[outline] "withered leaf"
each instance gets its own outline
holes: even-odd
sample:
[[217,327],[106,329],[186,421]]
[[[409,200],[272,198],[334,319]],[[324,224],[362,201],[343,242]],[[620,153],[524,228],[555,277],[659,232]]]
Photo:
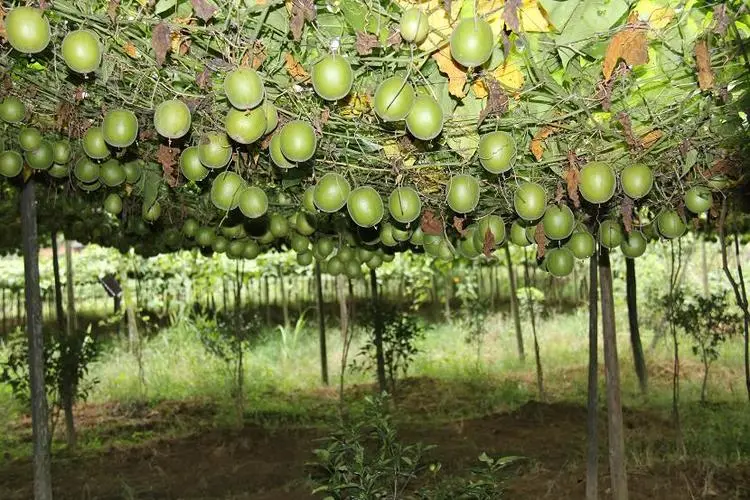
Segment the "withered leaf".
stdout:
[[208,22],[214,15],[217,10],[215,6],[205,0],[191,0],[191,3],[196,16],[205,22]]
[[730,19],[727,12],[727,7],[726,3],[721,3],[718,5],[714,6],[713,12],[714,26],[714,32],[722,36],[725,35],[730,24]]
[[485,233],[483,243],[483,250],[482,248],[483,253],[486,257],[490,257],[493,250],[495,246],[495,236],[491,229],[488,228]]
[[296,81],[302,81],[308,79],[309,75],[304,68],[295,58],[291,53],[287,52],[284,56],[285,58],[285,67],[288,72],[292,78]]
[[621,212],[623,220],[623,224],[626,232],[631,233],[633,229],[633,217],[634,203],[632,199],[627,196],[624,196],[621,203]]
[[158,66],[162,66],[164,63],[171,44],[171,31],[168,25],[163,22],[161,22],[152,28],[152,47],[155,53],[155,61]]
[[138,136],[140,141],[147,141],[155,139],[157,136],[156,131],[152,128],[144,128],[139,131],[139,132]]
[[557,204],[560,204],[564,195],[563,187],[561,182],[558,182],[557,184],[555,197],[554,199]]
[[657,129],[658,130],[653,130],[642,136],[640,140],[644,148],[648,149],[652,146],[663,136],[663,132]]
[[501,34],[502,36],[503,52],[505,59],[509,56],[511,49],[511,44],[510,39],[507,32],[504,29]]
[[390,47],[393,46],[398,45],[402,42],[402,38],[400,32],[395,30],[392,30],[386,40],[386,46]]
[[435,217],[434,213],[430,210],[425,210],[422,215],[420,222],[420,227],[425,234],[430,235],[443,235],[443,224],[439,219]]
[[547,241],[544,232],[543,224],[539,223],[535,226],[535,232],[534,236],[537,247],[537,259],[543,258],[545,254]]
[[466,234],[467,230],[464,228],[465,218],[454,216],[453,219],[453,226],[462,237]]
[[211,73],[208,67],[205,67],[201,72],[197,74],[196,79],[196,83],[200,89],[204,90],[210,87],[211,81]]
[[552,125],[545,125],[537,131],[532,140],[530,145],[530,149],[533,155],[537,161],[541,160],[544,152],[544,140],[550,136],[555,132],[556,128]]
[[626,141],[630,148],[636,150],[640,149],[642,145],[639,138],[634,135],[632,128],[632,124],[630,116],[624,111],[621,111],[616,114],[616,118],[621,125],[623,129],[623,133]]
[[575,208],[580,207],[580,202],[578,186],[579,186],[579,176],[580,172],[576,165],[571,163],[565,173],[565,177],[567,186],[568,198],[572,201]]
[[256,40],[253,45],[251,67],[257,70],[263,63],[267,58],[267,53],[266,48],[262,40]]
[[110,20],[114,23],[117,17],[118,12],[120,3],[120,0],[109,0],[107,9],[107,13]]
[[314,4],[314,0],[292,0],[291,5],[290,28],[294,41],[300,41],[305,21],[312,22],[316,16],[316,12]]
[[698,77],[699,88],[702,90],[708,90],[714,87],[714,77],[711,65],[710,55],[707,43],[705,40],[699,40],[695,46],[695,54]]
[[162,167],[163,173],[163,177],[170,187],[175,187],[178,183],[178,174],[175,166],[177,163],[177,158],[180,152],[178,148],[172,148],[162,144],[159,147],[156,154],[156,160]]
[[522,4],[522,0],[506,0],[504,5],[502,17],[505,24],[510,29],[515,32],[520,32],[520,26],[518,14],[518,10]]
[[629,23],[625,28],[614,35],[609,44],[606,51],[602,69],[605,79],[609,79],[617,63],[620,59],[624,60],[628,65],[633,66],[647,63],[649,61],[647,47],[648,49],[648,42],[645,29],[632,23],[638,18],[629,18]]
[[360,31],[356,35],[356,40],[355,44],[358,55],[368,55],[372,53],[374,48],[378,47],[379,43],[376,35]]
[[486,118],[490,116],[497,116],[501,115],[507,111],[509,103],[509,99],[503,90],[499,82],[493,76],[489,76],[484,79],[488,92],[487,104],[480,113],[478,119],[478,125],[481,125]]

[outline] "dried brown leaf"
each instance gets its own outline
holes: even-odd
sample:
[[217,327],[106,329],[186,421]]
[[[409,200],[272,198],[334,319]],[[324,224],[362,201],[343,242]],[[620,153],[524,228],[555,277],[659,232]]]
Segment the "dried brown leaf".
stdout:
[[530,149],[532,153],[537,161],[541,160],[544,152],[544,140],[550,136],[555,132],[556,128],[552,125],[545,125],[537,131],[532,140],[530,145]]
[[[566,171],[565,176],[567,187],[568,198],[572,201],[575,208],[580,207],[579,189],[578,188],[580,171],[574,163],[570,162],[570,165]],[[570,159],[570,152],[569,157]]]
[[425,234],[430,235],[443,235],[443,224],[435,215],[431,210],[425,210],[422,215],[420,222],[420,227]]
[[156,160],[162,167],[163,173],[163,177],[170,187],[174,187],[178,185],[179,181],[178,171],[175,167],[180,150],[177,148],[172,148],[162,144],[159,147],[156,154]]
[[646,36],[646,29],[633,23],[637,18],[637,13],[635,19],[631,16],[627,26],[613,36],[607,48],[604,59],[602,69],[605,79],[610,79],[614,69],[620,59],[624,60],[628,65],[633,66],[647,63],[649,61],[647,47],[648,49],[648,40]]
[[400,32],[395,30],[392,30],[386,40],[386,46],[390,47],[398,45],[402,42],[402,38]]
[[503,52],[505,59],[509,56],[511,49],[511,44],[510,39],[508,34],[504,29],[501,33],[502,38]]
[[262,40],[256,40],[253,45],[252,56],[252,60],[250,64],[252,68],[257,70],[264,63],[267,58],[267,53],[266,48]]
[[290,30],[295,41],[300,41],[305,21],[312,22],[316,16],[316,12],[314,4],[314,0],[292,0],[291,5]]
[[631,233],[633,229],[633,223],[634,203],[632,199],[627,196],[624,196],[621,203],[621,212],[623,220],[623,224],[626,232]]
[[727,10],[727,6],[725,3],[721,3],[718,5],[714,6],[713,12],[714,26],[714,32],[721,36],[725,35],[729,26],[731,21],[728,14]]
[[467,231],[464,226],[466,219],[461,217],[453,216],[453,226],[456,230],[461,236],[465,236],[465,235]]
[[191,3],[196,16],[205,22],[207,22],[213,17],[218,8],[205,0],[191,0]]
[[109,0],[107,8],[107,14],[113,24],[115,22],[117,17],[120,4],[120,0]]
[[205,67],[201,72],[197,74],[196,79],[196,83],[201,90],[205,90],[210,87],[211,83],[211,73],[208,67]]
[[560,204],[564,195],[563,187],[561,182],[558,182],[557,185],[556,189],[556,193],[554,199],[557,204]]
[[288,52],[284,54],[285,60],[285,67],[287,71],[290,75],[295,81],[303,81],[308,79],[309,75],[304,68],[295,58],[291,53]]
[[372,53],[374,48],[378,47],[379,43],[376,35],[360,31],[356,35],[356,40],[355,45],[358,55],[368,55]]
[[158,66],[162,66],[164,63],[171,44],[171,31],[168,25],[163,22],[161,22],[154,26],[152,32],[152,47],[155,53],[155,61]]
[[634,135],[632,127],[632,122],[630,116],[626,112],[622,111],[616,114],[616,118],[621,125],[623,129],[623,133],[625,137],[626,142],[631,149],[637,150],[641,149],[642,145],[639,138]]
[[484,235],[483,246],[483,250],[482,248],[483,253],[486,257],[490,257],[495,246],[495,236],[491,229],[488,228]]
[[487,104],[480,113],[478,119],[478,125],[481,125],[486,118],[490,116],[500,116],[508,110],[509,103],[509,99],[503,90],[499,82],[493,76],[489,76],[484,79],[484,83],[487,88],[488,94]]
[[699,88],[702,90],[710,90],[714,85],[714,77],[711,65],[710,54],[706,40],[699,40],[695,46],[695,54],[698,77]]
[[658,130],[653,130],[642,136],[640,140],[644,148],[648,149],[652,146],[663,136],[663,132],[657,129]]
[[537,259],[540,259],[544,257],[546,250],[546,245],[547,241],[544,232],[543,224],[539,223],[535,227],[534,239],[537,245]]
[[506,0],[504,5],[502,17],[505,24],[510,29],[515,32],[520,32],[520,24],[518,15],[518,11],[522,4],[522,0]]

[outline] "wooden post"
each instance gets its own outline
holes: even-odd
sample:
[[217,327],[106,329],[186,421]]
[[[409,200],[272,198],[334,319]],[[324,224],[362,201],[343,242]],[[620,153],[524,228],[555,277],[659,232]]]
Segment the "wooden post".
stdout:
[[72,248],[70,240],[65,239],[66,266],[66,280],[67,302],[67,323],[66,327],[68,336],[77,329],[77,317],[75,307],[75,295],[73,275],[72,252]]
[[315,277],[317,293],[317,303],[319,330],[319,337],[322,381],[325,385],[329,385],[326,339],[323,293],[320,262],[316,260],[315,265]]
[[21,214],[24,268],[27,327],[29,346],[29,367],[31,391],[33,457],[33,488],[35,500],[52,500],[50,442],[47,397],[45,387],[45,370],[43,326],[41,314],[41,300],[39,284],[38,242],[36,201],[34,179],[30,178],[22,189],[20,210]]
[[589,259],[589,274],[591,285],[589,292],[589,346],[587,424],[586,430],[587,440],[587,454],[585,500],[598,500],[598,298],[597,275],[597,257],[592,255]]
[[59,260],[57,240],[57,233],[54,229],[51,234],[53,261],[54,289],[54,294],[56,317],[58,328],[58,333],[60,334],[65,331],[66,322],[65,321],[62,296],[62,287],[60,275]]
[[279,264],[277,268],[278,271],[279,289],[283,314],[285,328],[289,331],[290,327],[290,320],[288,300],[284,278],[283,273],[282,266]]
[[616,338],[612,277],[609,253],[606,248],[602,248],[599,255],[599,278],[601,290],[601,300],[607,399],[610,471],[612,496],[612,500],[628,500],[628,492],[624,435],[620,388],[620,378]]
[[631,258],[626,258],[626,299],[627,303],[631,345],[634,364],[635,369],[639,382],[641,393],[645,394],[647,391],[647,373],[644,353],[640,336],[639,327],[637,305],[637,291],[635,261]]
[[372,294],[372,301],[374,309],[374,341],[376,349],[376,358],[377,378],[380,391],[382,392],[387,390],[387,384],[385,372],[385,362],[383,348],[383,324],[379,304],[380,300],[378,292],[376,271],[374,268],[370,270],[370,278]]
[[521,362],[525,362],[525,354],[524,343],[521,326],[521,321],[518,304],[516,276],[515,275],[508,242],[504,246],[509,276],[510,296],[510,304],[511,314],[514,319],[518,353]]

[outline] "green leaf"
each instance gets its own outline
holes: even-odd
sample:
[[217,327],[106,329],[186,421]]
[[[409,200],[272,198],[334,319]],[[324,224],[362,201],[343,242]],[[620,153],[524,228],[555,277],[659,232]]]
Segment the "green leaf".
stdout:
[[162,13],[175,7],[177,0],[159,0],[155,6],[154,12],[158,15]]
[[462,157],[468,160],[475,154],[479,141],[479,134],[477,128],[478,116],[482,109],[483,100],[476,98],[472,91],[463,98],[461,104],[456,107],[452,117],[453,126],[450,129],[452,134],[448,137],[446,141],[451,148]]
[[698,151],[694,148],[687,151],[684,162],[681,174],[681,177],[684,177],[693,167],[696,164],[698,156]]
[[369,32],[375,34],[382,34],[383,29],[387,31],[387,24],[380,14],[381,13],[371,11],[364,2],[357,0],[341,0],[340,7],[342,13],[348,24],[353,28],[354,32]]

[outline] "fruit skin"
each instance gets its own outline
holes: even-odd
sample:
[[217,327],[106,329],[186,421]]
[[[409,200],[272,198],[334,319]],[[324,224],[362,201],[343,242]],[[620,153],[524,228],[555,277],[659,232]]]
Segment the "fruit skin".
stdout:
[[229,245],[229,241],[225,237],[221,236],[216,236],[212,243],[212,248],[215,253],[223,253],[227,251]]
[[407,42],[411,42],[419,45],[424,41],[429,33],[430,27],[428,16],[421,10],[417,8],[412,8],[403,12],[400,20],[399,27],[402,39]]
[[109,111],[105,114],[102,126],[105,141],[111,146],[121,148],[126,148],[135,142],[138,131],[138,122],[135,114],[131,111],[122,108]]
[[575,219],[571,209],[565,205],[550,205],[546,210],[542,222],[545,234],[550,240],[561,240],[569,237],[573,231],[575,223]]
[[575,262],[573,253],[567,248],[562,247],[549,250],[545,255],[545,259],[547,271],[554,276],[559,277],[563,277],[568,275],[572,272]]
[[0,152],[0,175],[10,178],[14,177],[20,173],[23,167],[23,158],[20,153],[10,150]]
[[115,187],[125,182],[126,176],[124,169],[117,160],[111,159],[101,165],[99,177],[100,181],[105,185],[109,187]]
[[350,192],[347,201],[347,209],[349,214],[352,219],[358,226],[367,228],[377,225],[382,219],[384,215],[384,205],[381,197],[374,188],[368,186],[364,186],[355,189]]
[[692,212],[696,214],[700,214],[709,210],[713,204],[712,192],[707,187],[701,186],[691,187],[685,194],[684,199],[685,206]]
[[375,92],[373,103],[373,107],[375,112],[383,121],[388,122],[403,120],[409,113],[413,106],[415,98],[415,91],[411,84],[398,75],[387,79],[380,83]]
[[492,232],[493,247],[498,247],[505,241],[506,233],[505,225],[503,219],[496,215],[490,215],[481,219],[474,234],[473,238],[475,246],[479,253],[483,250],[488,231]]
[[70,69],[78,73],[84,74],[95,71],[101,65],[102,53],[101,46],[98,37],[90,30],[81,29],[69,32],[63,40],[61,48],[62,57]]
[[50,42],[50,28],[48,20],[44,17],[42,11],[38,9],[30,7],[16,7],[6,14],[4,22],[6,38],[13,48],[23,53],[30,54],[38,53],[44,50]]
[[287,218],[279,214],[275,213],[270,216],[269,221],[269,229],[272,235],[276,238],[282,238],[286,236],[289,232],[289,224]]
[[421,215],[422,203],[417,191],[410,187],[398,187],[391,192],[388,203],[390,216],[398,222],[405,224],[411,223]]
[[211,201],[219,210],[228,211],[235,209],[239,205],[240,199],[240,193],[245,189],[245,181],[237,173],[226,171],[219,174],[213,181],[210,194]]
[[596,250],[596,241],[592,235],[587,231],[577,231],[572,234],[566,245],[573,253],[576,258],[581,259],[585,259],[591,257]]
[[315,186],[314,197],[315,206],[320,210],[327,213],[332,213],[338,211],[346,204],[350,191],[350,186],[347,180],[339,174],[335,173],[326,173],[318,182]]
[[317,208],[315,205],[314,199],[315,185],[307,187],[304,192],[302,198],[302,207],[310,213],[317,213]]
[[443,112],[438,102],[432,97],[425,95],[420,95],[415,98],[411,109],[406,117],[406,125],[408,130],[415,138],[426,141],[433,139],[439,135],[442,131],[443,125]]
[[249,240],[244,245],[243,258],[252,260],[256,258],[260,253],[260,248],[255,241]]
[[252,109],[259,105],[263,100],[265,96],[265,89],[262,80],[256,71],[250,68],[241,68],[230,72],[225,78],[224,83],[225,93],[231,105],[235,108],[242,110]]
[[484,169],[491,173],[500,174],[505,172],[512,168],[516,153],[516,143],[512,136],[506,132],[500,131],[496,131],[483,135],[480,139],[478,147],[478,154],[480,162]]
[[614,194],[616,185],[616,179],[613,169],[608,165],[602,162],[590,162],[584,166],[580,173],[579,187],[579,191],[586,201],[595,204],[599,204],[604,203],[610,200]]
[[305,212],[301,211],[296,214],[295,223],[294,225],[296,230],[301,234],[305,236],[310,236],[315,233],[317,225],[317,221],[316,217],[312,214]]
[[199,150],[197,146],[190,146],[182,151],[179,160],[179,164],[180,170],[186,179],[195,182],[201,181],[208,175],[209,171],[201,162],[199,156]]
[[523,247],[530,245],[532,242],[527,238],[526,229],[527,229],[519,220],[515,220],[511,225],[509,233],[509,238],[510,242],[518,246]]
[[450,39],[450,51],[453,58],[460,64],[468,68],[473,68],[482,65],[490,59],[494,44],[494,37],[489,23],[481,18],[468,18],[459,22],[452,32]]
[[156,131],[162,136],[169,139],[178,139],[184,136],[190,129],[192,119],[190,110],[184,102],[178,99],[173,99],[162,102],[158,105],[155,111],[153,120]]
[[189,218],[184,221],[182,229],[182,233],[189,237],[194,237],[196,233],[199,228],[199,224],[194,218]]
[[41,145],[42,141],[42,136],[39,130],[35,128],[29,127],[24,127],[19,133],[18,137],[18,141],[21,148],[25,151],[31,151],[37,149]]
[[82,182],[87,183],[91,183],[97,181],[100,175],[100,166],[86,157],[82,157],[77,161],[73,172],[76,178]]
[[157,200],[150,207],[142,206],[142,218],[149,222],[154,222],[160,217],[161,213],[161,206]]
[[447,193],[447,202],[452,211],[459,213],[467,213],[473,211],[476,207],[479,201],[480,190],[478,179],[468,174],[459,174],[452,177],[449,183]]
[[262,189],[255,186],[248,186],[240,193],[239,202],[240,211],[248,218],[257,218],[265,215],[268,209],[268,199],[266,194]]
[[642,198],[648,194],[653,186],[653,171],[646,165],[641,163],[637,163],[626,166],[621,172],[620,176],[623,192],[632,199],[636,200]]
[[266,126],[266,120],[265,111],[262,107],[258,107],[252,110],[244,111],[230,109],[225,118],[225,129],[230,138],[241,144],[252,144],[265,134]]
[[70,168],[69,164],[63,164],[53,163],[53,165],[47,170],[47,174],[51,177],[55,178],[60,179],[67,177],[69,173]]
[[639,231],[635,230],[625,236],[620,246],[623,255],[628,258],[636,258],[641,256],[645,252],[647,245],[647,241],[643,234]]
[[617,221],[611,219],[607,219],[600,224],[599,231],[599,240],[601,245],[609,249],[613,249],[621,244],[624,238],[624,236],[621,224]]
[[195,230],[194,237],[197,244],[203,247],[211,246],[216,238],[216,234],[212,228],[204,226],[202,226]]
[[230,162],[232,155],[232,148],[227,135],[222,132],[208,132],[202,137],[198,147],[200,161],[205,167],[215,169],[224,167]]
[[262,105],[266,121],[266,128],[264,133],[267,135],[273,131],[277,127],[279,119],[278,118],[278,113],[277,109],[274,104],[267,100],[266,99]]
[[530,182],[524,182],[519,185],[514,194],[514,209],[519,216],[526,221],[534,221],[542,217],[545,212],[547,201],[547,195],[545,190],[538,184]]
[[72,150],[70,144],[67,140],[59,140],[52,144],[54,163],[60,164],[64,164],[69,162],[71,158],[72,154]]
[[664,210],[657,218],[657,227],[660,234],[666,238],[672,239],[681,237],[686,231],[687,227],[685,223],[678,213],[674,210]]
[[134,184],[139,180],[142,175],[143,164],[143,160],[133,160],[135,161],[126,162],[123,166],[126,176],[126,182],[130,184]]
[[52,145],[47,140],[42,140],[38,148],[30,151],[26,151],[24,155],[26,162],[32,169],[41,170],[47,170],[53,165],[53,152]]
[[279,134],[279,143],[280,151],[286,159],[292,162],[304,162],[312,158],[315,153],[317,146],[317,138],[314,130],[312,126],[309,122],[299,120],[295,120],[288,123],[282,128]]
[[116,215],[121,214],[123,206],[122,200],[118,194],[114,193],[110,193],[105,199],[103,204],[105,211],[111,214]]
[[311,79],[314,90],[320,97],[328,101],[336,101],[341,99],[348,95],[352,87],[354,76],[350,63],[342,56],[335,54],[331,54],[326,56],[314,65],[311,74]]
[[23,120],[26,111],[25,106],[21,100],[14,96],[6,96],[0,104],[0,119],[7,123],[18,123]]

